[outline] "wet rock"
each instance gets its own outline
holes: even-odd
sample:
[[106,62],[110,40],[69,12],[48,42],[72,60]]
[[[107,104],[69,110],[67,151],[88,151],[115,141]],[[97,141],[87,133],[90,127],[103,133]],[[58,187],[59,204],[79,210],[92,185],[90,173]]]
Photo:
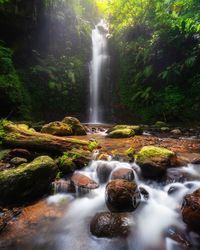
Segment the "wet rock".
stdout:
[[195,157],[197,158],[192,159],[191,163],[194,164],[200,164],[200,157]]
[[129,168],[118,168],[116,169],[112,172],[111,177],[112,180],[119,179],[124,179],[128,181],[133,181],[134,179],[135,178],[133,169]]
[[65,123],[57,121],[53,122],[52,122],[43,126],[41,130],[42,133],[44,133],[60,136],[65,136],[72,135],[73,133],[71,126]]
[[99,162],[98,165],[97,169],[96,170],[97,176],[99,180],[100,183],[105,183],[107,182],[112,171],[114,167],[113,165],[109,164],[109,162],[101,161],[103,162]]
[[172,195],[178,192],[179,190],[180,192],[181,186],[175,185],[173,186],[171,186],[167,192],[169,195]]
[[101,212],[102,213],[97,213],[93,218],[90,224],[90,230],[93,235],[100,238],[107,238],[122,237],[126,237],[129,235],[130,231],[129,219],[126,214],[121,213]]
[[19,164],[27,163],[27,159],[19,157],[15,157],[11,159],[10,162],[12,164],[16,166],[21,165]]
[[200,232],[200,222],[199,224],[200,218],[200,189],[197,189],[196,191],[191,194],[186,195],[184,198],[182,206],[182,213],[183,221],[190,227],[194,230]]
[[31,199],[40,196],[44,195],[43,194],[51,189],[51,183],[53,179],[54,179],[56,175],[57,167],[54,161],[48,156],[40,156],[31,162],[27,164],[23,164],[14,169],[4,170],[0,172],[0,203],[11,203],[20,202]]
[[143,187],[139,187],[140,194],[144,197],[145,200],[149,199],[149,195],[148,191],[144,188]]
[[89,177],[80,173],[76,172],[72,175],[71,180],[71,182],[75,187],[89,189],[95,189],[99,187],[99,185],[93,180]]
[[172,132],[171,133],[175,135],[181,135],[182,133],[180,129],[174,129],[170,131]]
[[72,185],[70,180],[58,179],[60,180],[57,180],[52,183],[54,192],[57,193],[75,193],[76,191],[74,185]]
[[176,159],[176,157],[175,153],[165,148],[163,148],[152,146],[144,146],[139,152],[136,157],[136,161],[139,166],[141,167],[142,175],[147,178],[157,178],[161,177],[166,174],[166,171],[168,167],[172,167],[173,166]]
[[117,180],[113,180],[108,183],[106,187],[106,204],[108,208],[111,212],[131,212],[135,210],[139,204],[140,200],[140,195],[135,182],[130,182],[126,180],[122,180],[118,179]]
[[62,123],[64,123],[70,126],[71,126],[73,135],[86,135],[87,133],[86,134],[86,129],[80,122],[77,118],[73,117],[65,117],[62,121]]

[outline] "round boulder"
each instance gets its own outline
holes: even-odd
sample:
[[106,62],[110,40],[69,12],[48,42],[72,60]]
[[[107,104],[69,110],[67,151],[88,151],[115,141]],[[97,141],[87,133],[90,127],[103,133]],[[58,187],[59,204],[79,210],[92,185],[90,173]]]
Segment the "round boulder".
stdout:
[[74,135],[85,135],[87,134],[86,129],[80,122],[77,118],[73,117],[65,117],[62,121],[62,123],[66,123],[65,124],[70,126],[72,128],[73,134]]
[[31,160],[33,157],[30,152],[30,151],[27,150],[27,149],[15,148],[17,149],[13,149],[9,152],[8,157],[10,159],[17,157],[24,158],[28,160]]
[[116,169],[112,172],[111,177],[112,180],[119,179],[124,179],[128,181],[133,181],[134,179],[134,173],[133,169],[129,168],[118,168]]
[[72,175],[71,180],[71,182],[75,187],[89,189],[95,189],[99,187],[99,185],[93,180],[87,176],[77,172],[76,172]]
[[165,175],[168,167],[172,167],[175,163],[177,158],[176,157],[175,153],[165,148],[158,147],[152,146],[144,146],[139,152],[136,157],[136,161],[137,163],[141,168],[142,174],[144,177],[153,179],[163,177],[161,176]]
[[106,204],[108,208],[111,212],[131,212],[135,210],[139,204],[140,200],[140,195],[137,186],[135,182],[130,182],[126,180],[121,179],[117,179],[109,182],[106,187]]
[[101,163],[100,161],[96,170],[97,176],[99,180],[100,183],[106,183],[108,180],[111,173],[113,169],[113,165],[109,164],[109,162],[103,161]]
[[200,232],[200,194],[200,189],[197,190],[191,194],[186,195],[184,198],[182,208],[182,213],[183,221],[187,224],[193,229],[199,232]]
[[52,122],[43,126],[41,130],[42,133],[45,133],[59,136],[63,136],[72,135],[73,133],[71,126],[62,122],[56,121],[54,122]]
[[93,235],[97,237],[102,238],[126,237],[129,235],[130,229],[129,223],[129,219],[126,215],[126,214],[121,213],[101,212],[102,213],[97,213],[93,218],[90,224],[90,230]]

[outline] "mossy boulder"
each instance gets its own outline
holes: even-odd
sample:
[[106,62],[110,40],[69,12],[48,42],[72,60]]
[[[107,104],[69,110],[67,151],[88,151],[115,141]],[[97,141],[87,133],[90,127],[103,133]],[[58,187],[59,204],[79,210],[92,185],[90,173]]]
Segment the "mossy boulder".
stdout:
[[143,131],[141,127],[142,126],[136,125],[116,125],[107,130],[108,135],[109,134],[114,131],[119,130],[129,129],[133,131],[134,133],[134,135],[141,135]]
[[72,127],[69,125],[65,123],[57,121],[53,122],[52,122],[43,126],[41,130],[42,133],[53,134],[51,135],[66,136],[71,135],[73,134]]
[[137,163],[141,168],[142,173],[144,177],[151,178],[156,178],[161,177],[165,174],[168,167],[172,167],[173,166],[176,159],[176,154],[173,152],[165,148],[158,147],[152,146],[144,146],[139,152],[136,156],[136,161]]
[[51,188],[51,183],[55,177],[57,171],[57,167],[53,159],[48,156],[40,156],[35,159],[31,162],[27,164],[25,163],[14,169],[4,170],[0,172],[0,204],[22,202],[28,200],[44,195],[44,193],[49,191]]
[[165,133],[170,131],[170,128],[168,127],[161,127],[160,130],[161,132]]
[[107,135],[107,137],[112,138],[126,138],[133,137],[135,134],[134,130],[133,130],[129,128],[126,128],[122,129],[117,129],[111,132]]
[[74,171],[74,170],[82,168],[88,165],[92,158],[92,155],[90,151],[79,149],[73,149],[70,151],[68,151],[64,153],[62,157],[60,157],[59,162],[59,167],[60,171],[64,174],[68,174]]
[[161,121],[157,121],[155,124],[155,126],[159,128],[166,127],[167,127],[167,124],[165,122]]
[[62,123],[64,123],[68,125],[72,128],[72,131],[73,135],[86,135],[87,133],[86,134],[86,129],[80,122],[77,118],[73,117],[65,117],[62,121]]

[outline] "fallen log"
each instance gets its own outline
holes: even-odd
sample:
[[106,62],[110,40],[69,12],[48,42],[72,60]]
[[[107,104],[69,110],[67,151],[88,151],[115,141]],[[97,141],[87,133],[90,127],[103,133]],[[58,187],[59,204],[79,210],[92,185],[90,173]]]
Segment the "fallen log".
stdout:
[[34,129],[29,129],[27,125],[23,124],[16,124],[8,121],[4,121],[1,125],[1,132],[0,132],[2,143],[3,145],[11,147],[18,147],[31,149],[36,150],[58,151],[62,152],[74,148],[79,148],[88,149],[91,142],[86,140],[80,140],[72,138],[60,137],[48,134],[36,132]]

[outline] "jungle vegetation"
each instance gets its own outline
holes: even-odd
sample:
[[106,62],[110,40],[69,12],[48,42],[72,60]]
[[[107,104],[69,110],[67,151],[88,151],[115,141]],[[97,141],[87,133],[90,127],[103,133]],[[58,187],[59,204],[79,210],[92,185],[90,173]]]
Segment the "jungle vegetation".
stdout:
[[111,79],[115,88],[115,101],[116,115],[126,109],[135,120],[141,122],[151,122],[161,119],[166,121],[175,122],[199,121],[200,101],[200,4],[198,0],[95,0],[44,0],[40,1],[34,0],[30,1],[22,0],[0,0],[0,97],[1,103],[0,116],[21,119],[46,120],[60,118],[67,113],[85,118],[87,113],[88,77],[88,63],[91,57],[91,30],[101,17],[108,21],[110,31],[109,42],[110,52],[114,62],[111,68],[113,79]]

